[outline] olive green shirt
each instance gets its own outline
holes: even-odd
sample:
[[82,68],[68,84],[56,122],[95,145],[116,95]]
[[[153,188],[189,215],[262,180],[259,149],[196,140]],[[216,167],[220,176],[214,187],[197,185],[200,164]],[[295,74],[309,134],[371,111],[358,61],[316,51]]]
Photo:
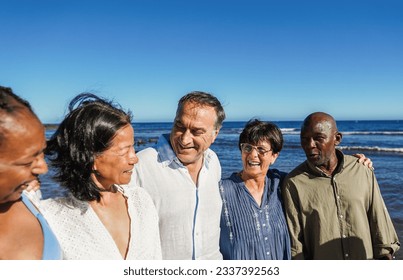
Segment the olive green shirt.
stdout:
[[379,187],[373,171],[362,164],[357,162],[357,158],[343,154],[340,150],[336,150],[339,163],[337,168],[332,176],[327,175],[307,161],[298,166],[286,177],[283,187],[283,195],[287,221],[291,238],[292,246],[291,251],[293,259],[329,259],[333,260],[354,259],[376,259],[389,254],[394,254],[400,247],[397,235],[381,195]]

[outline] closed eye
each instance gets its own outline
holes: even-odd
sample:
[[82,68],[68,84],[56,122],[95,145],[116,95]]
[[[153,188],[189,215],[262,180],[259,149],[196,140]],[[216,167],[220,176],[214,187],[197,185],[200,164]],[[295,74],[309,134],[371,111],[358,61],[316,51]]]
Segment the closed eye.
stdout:
[[197,131],[193,131],[192,134],[196,136],[200,136],[204,134],[206,132],[203,130],[195,130]]
[[22,163],[18,163],[16,164],[17,166],[28,167],[32,166],[33,162],[34,161],[29,161],[31,162]]

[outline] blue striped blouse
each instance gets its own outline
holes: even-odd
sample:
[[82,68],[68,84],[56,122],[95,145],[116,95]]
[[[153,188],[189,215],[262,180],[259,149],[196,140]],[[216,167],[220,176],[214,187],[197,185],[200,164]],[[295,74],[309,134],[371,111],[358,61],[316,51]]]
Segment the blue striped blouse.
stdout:
[[224,259],[243,260],[286,260],[291,258],[289,234],[283,210],[280,186],[282,180],[286,174],[275,169],[270,169],[267,174],[264,192],[260,207],[256,202],[246,187],[242,179],[235,172],[227,179],[222,180],[220,184],[220,192],[223,202],[223,207],[221,217],[220,249]]

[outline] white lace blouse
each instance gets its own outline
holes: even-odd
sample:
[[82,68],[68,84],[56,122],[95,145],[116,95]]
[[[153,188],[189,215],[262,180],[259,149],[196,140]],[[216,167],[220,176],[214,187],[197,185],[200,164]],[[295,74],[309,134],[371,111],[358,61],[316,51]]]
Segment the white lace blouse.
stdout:
[[[123,258],[113,239],[88,202],[76,200],[72,195],[66,198],[50,199],[40,201],[40,208],[58,239],[63,251],[64,258],[73,260],[122,260]],[[144,189],[137,187],[130,187],[125,189],[121,188],[123,194],[127,197],[128,211],[131,221],[131,237],[127,254],[126,259],[135,260],[149,260],[162,258],[158,225],[158,216],[154,205],[149,195]]]

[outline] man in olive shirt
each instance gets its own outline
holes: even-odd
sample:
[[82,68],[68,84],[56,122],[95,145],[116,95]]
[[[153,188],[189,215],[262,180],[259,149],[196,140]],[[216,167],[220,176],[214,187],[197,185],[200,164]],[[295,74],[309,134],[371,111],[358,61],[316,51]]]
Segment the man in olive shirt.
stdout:
[[306,155],[307,160],[289,173],[283,185],[283,193],[286,215],[292,242],[292,259],[391,259],[400,246],[397,235],[381,195],[379,187],[373,171],[358,162],[355,157],[345,155],[335,147],[340,144],[343,135],[338,131],[334,118],[326,113],[318,112],[309,115],[304,121],[301,130],[301,145]]

